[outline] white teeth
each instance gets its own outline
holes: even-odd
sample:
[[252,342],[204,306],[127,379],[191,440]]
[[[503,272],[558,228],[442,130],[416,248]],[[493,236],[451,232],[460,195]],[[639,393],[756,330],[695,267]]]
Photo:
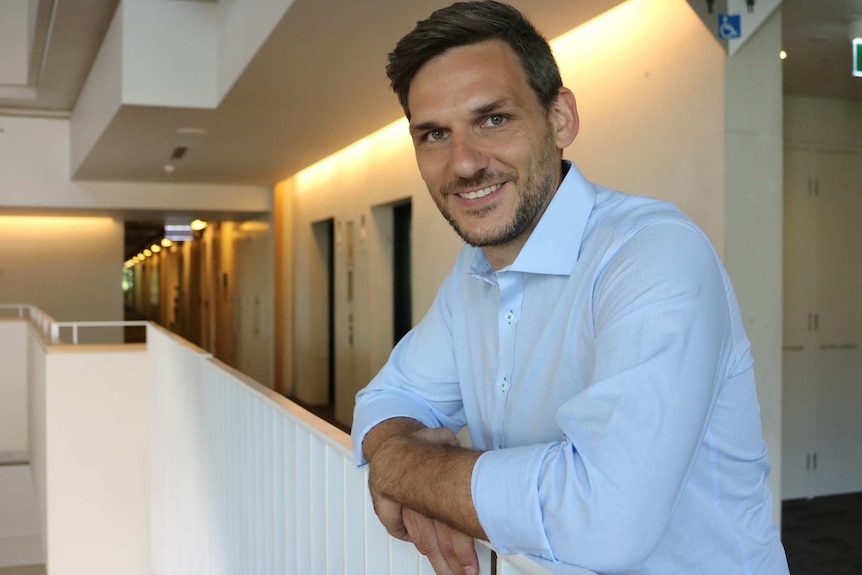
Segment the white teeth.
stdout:
[[486,196],[492,193],[501,187],[501,184],[496,184],[491,186],[475,191],[467,193],[457,194],[462,198],[470,200],[481,198]]

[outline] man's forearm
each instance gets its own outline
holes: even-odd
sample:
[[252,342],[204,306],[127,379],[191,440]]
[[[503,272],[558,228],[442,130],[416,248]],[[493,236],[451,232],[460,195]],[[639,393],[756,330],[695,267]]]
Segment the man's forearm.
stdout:
[[[471,536],[483,539],[487,538],[478,518],[472,499],[471,484],[473,466],[481,453],[474,450],[443,444],[435,439],[441,431],[428,429],[417,433],[391,433],[381,441],[382,434],[366,447],[367,440],[363,445],[367,458],[370,450],[373,459],[371,465],[370,486],[386,498],[445,523]],[[392,431],[398,423],[394,423],[390,429],[381,431]],[[408,423],[402,430],[410,428]]]
[[378,449],[390,438],[400,435],[407,435],[426,428],[422,423],[414,419],[406,417],[395,417],[383,421],[371,428],[363,439],[362,446],[363,453],[367,461],[371,462]]

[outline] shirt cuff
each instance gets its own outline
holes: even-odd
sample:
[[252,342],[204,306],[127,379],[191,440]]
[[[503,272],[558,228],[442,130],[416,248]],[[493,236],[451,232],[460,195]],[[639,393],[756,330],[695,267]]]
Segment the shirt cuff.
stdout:
[[374,397],[365,397],[355,410],[351,436],[354,459],[357,466],[361,466],[368,463],[362,450],[362,442],[369,431],[378,424],[385,420],[397,417],[405,417],[415,419],[427,427],[433,428],[440,427],[441,423],[428,407],[410,401],[398,395],[378,394]]
[[474,466],[471,482],[472,499],[481,524],[492,545],[502,554],[528,553],[556,561],[543,526],[538,484],[541,468],[550,445],[533,445],[486,452],[481,455]]

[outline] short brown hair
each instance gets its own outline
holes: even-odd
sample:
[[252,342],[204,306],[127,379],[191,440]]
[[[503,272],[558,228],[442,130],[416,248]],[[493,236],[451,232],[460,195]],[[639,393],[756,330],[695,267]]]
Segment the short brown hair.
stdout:
[[556,97],[562,84],[558,67],[547,41],[519,11],[511,6],[491,0],[459,2],[438,10],[425,20],[418,22],[414,30],[402,38],[388,56],[387,75],[408,119],[411,115],[408,105],[409,86],[417,72],[430,60],[453,48],[477,44],[492,39],[502,40],[515,52],[524,70],[528,82],[543,108],[547,110]]

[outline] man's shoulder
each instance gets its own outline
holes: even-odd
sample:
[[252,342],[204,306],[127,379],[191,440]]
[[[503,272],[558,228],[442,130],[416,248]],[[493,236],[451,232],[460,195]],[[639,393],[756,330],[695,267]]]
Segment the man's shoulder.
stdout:
[[590,218],[591,227],[602,228],[613,231],[616,235],[627,236],[646,226],[662,223],[675,223],[694,228],[698,227],[676,206],[670,202],[647,196],[625,193],[598,186],[596,186],[596,202]]

